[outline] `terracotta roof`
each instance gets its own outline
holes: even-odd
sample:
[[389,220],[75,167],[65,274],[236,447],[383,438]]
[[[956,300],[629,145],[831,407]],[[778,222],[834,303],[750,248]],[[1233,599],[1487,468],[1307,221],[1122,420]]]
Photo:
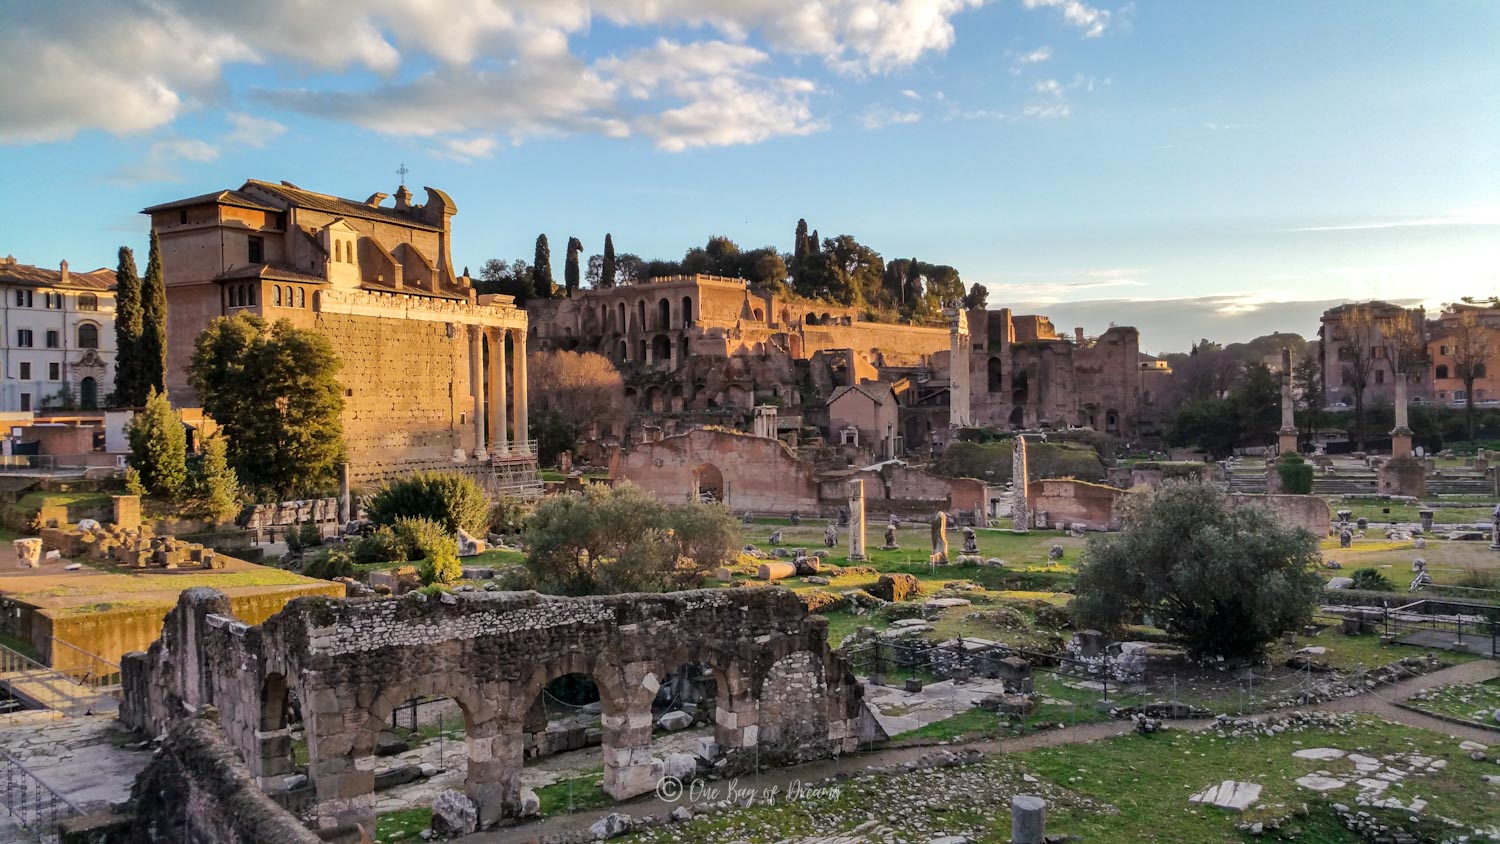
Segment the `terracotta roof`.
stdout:
[[416,217],[414,213],[393,208],[372,206],[364,202],[309,191],[283,184],[277,184],[253,179],[247,181],[244,188],[253,187],[276,196],[291,205],[336,214],[395,223],[435,231],[442,230]]
[[211,203],[269,211],[279,211],[283,209],[272,206],[237,190],[223,190],[220,191],[168,202],[143,209],[142,213],[151,213],[159,211],[202,205]]
[[444,292],[433,292],[417,287],[405,286],[399,289],[392,286],[375,282],[363,281],[360,285],[361,289],[371,292],[390,294],[397,294],[458,301],[469,301],[467,296]]
[[894,391],[890,383],[878,382],[872,384],[846,385],[836,389],[829,399],[829,404],[852,391],[856,391],[878,405],[884,405]]
[[326,279],[319,276],[284,267],[266,264],[244,264],[232,268],[217,276],[214,280],[223,281],[258,278],[269,280],[322,284],[327,283]]
[[115,270],[101,268],[87,272],[70,272],[68,281],[63,283],[61,269],[51,269],[15,263],[12,258],[0,258],[0,284],[20,285],[36,287],[53,287],[67,289],[107,291],[115,287]]

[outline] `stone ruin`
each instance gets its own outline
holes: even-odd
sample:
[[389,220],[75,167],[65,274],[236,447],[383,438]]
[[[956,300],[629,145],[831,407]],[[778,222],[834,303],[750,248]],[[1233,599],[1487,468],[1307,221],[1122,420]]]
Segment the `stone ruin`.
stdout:
[[[601,698],[605,792],[619,800],[652,791],[665,770],[663,760],[652,757],[652,704],[663,680],[690,663],[712,673],[716,690],[714,735],[726,775],[759,763],[789,763],[845,752],[881,735],[863,702],[863,692],[841,654],[827,644],[827,620],[810,614],[796,594],[782,589],[704,590],[664,594],[566,598],[523,592],[465,592],[430,598],[418,592],[400,599],[299,599],[257,627],[234,618],[225,594],[202,587],[183,591],[150,652],[124,656],[121,720],[154,736],[174,729],[211,705],[229,744],[265,792],[326,833],[374,828],[374,774],[370,767],[377,738],[396,707],[416,697],[442,695],[455,699],[464,716],[468,763],[464,792],[477,808],[480,827],[525,813],[520,782],[528,711],[551,680],[577,672],[595,678]],[[294,766],[287,713],[292,693],[300,703],[310,760],[304,772]]]
[[149,525],[131,529],[96,524],[86,529],[67,531],[63,537],[52,537],[51,541],[68,557],[85,556],[91,561],[110,563],[133,569],[161,568],[166,569],[192,568],[223,569],[226,561],[212,549],[201,544],[182,541],[170,536],[153,534]]

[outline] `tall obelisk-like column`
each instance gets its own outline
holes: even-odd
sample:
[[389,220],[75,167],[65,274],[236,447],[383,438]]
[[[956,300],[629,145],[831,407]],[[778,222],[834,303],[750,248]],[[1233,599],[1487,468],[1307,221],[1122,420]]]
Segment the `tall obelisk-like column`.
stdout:
[[1392,459],[1409,457],[1413,451],[1413,432],[1408,425],[1407,386],[1407,374],[1403,371],[1394,372],[1395,394],[1394,404],[1395,426],[1391,431],[1392,441]]
[[865,543],[866,539],[866,522],[864,480],[850,480],[848,484],[849,534],[849,547],[848,560],[857,561],[866,559]]
[[1025,437],[1019,434],[1013,441],[1013,487],[1012,508],[1013,530],[1017,532],[1029,532],[1031,525],[1031,517],[1028,498],[1029,473],[1027,449]]
[[1282,422],[1278,433],[1279,451],[1283,454],[1298,452],[1298,431],[1295,424],[1291,372],[1291,358],[1289,349],[1283,348],[1281,355],[1281,380]]

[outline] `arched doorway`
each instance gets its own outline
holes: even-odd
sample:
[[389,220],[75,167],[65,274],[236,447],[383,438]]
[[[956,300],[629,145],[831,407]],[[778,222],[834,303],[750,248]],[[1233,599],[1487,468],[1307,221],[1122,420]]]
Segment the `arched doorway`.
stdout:
[[682,327],[686,328],[691,325],[693,321],[692,304],[692,299],[688,296],[684,296],[681,303],[681,313]]
[[987,370],[987,376],[988,392],[993,393],[1001,392],[1002,388],[1002,364],[1000,358],[996,356],[992,356],[988,361]]
[[672,356],[672,344],[670,339],[667,335],[659,334],[652,340],[652,357],[653,361],[658,363],[670,361]]
[[90,410],[97,409],[98,403],[98,391],[96,378],[90,377],[84,377],[80,383],[80,403],[82,408]]
[[657,330],[666,330],[671,327],[670,312],[670,301],[666,298],[661,298],[657,304]]
[[698,466],[694,472],[695,500],[702,502],[710,502],[728,505],[725,495],[723,474],[720,469],[712,464],[705,463]]

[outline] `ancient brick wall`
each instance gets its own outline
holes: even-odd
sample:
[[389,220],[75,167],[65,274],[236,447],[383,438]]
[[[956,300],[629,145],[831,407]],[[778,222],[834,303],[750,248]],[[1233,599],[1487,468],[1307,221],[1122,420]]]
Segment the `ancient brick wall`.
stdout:
[[818,505],[817,485],[811,467],[796,458],[782,442],[728,432],[701,429],[649,443],[640,443],[621,455],[619,477],[643,487],[668,504],[682,504],[692,501],[694,493],[718,489],[720,500],[735,511],[749,510],[758,513],[816,512]]
[[1120,528],[1120,519],[1116,511],[1117,505],[1126,493],[1114,487],[1074,480],[1046,479],[1030,482],[1028,490],[1029,511],[1040,521],[1043,513],[1047,518],[1044,527],[1083,524],[1092,529],[1111,530]]
[[810,615],[794,593],[773,588],[559,599],[534,593],[453,593],[438,599],[415,593],[401,599],[301,600],[255,628],[226,615],[227,600],[209,590],[188,590],[165,622],[162,641],[124,661],[123,721],[160,733],[205,703],[218,707],[225,736],[263,787],[277,787],[292,770],[283,712],[289,690],[301,701],[316,803],[312,813],[323,823],[372,821],[374,776],[369,764],[376,737],[396,706],[417,696],[451,696],[464,714],[469,751],[466,789],[487,824],[518,810],[526,715],[548,682],[571,673],[593,676],[601,695],[606,792],[620,800],[652,790],[662,773],[661,760],[651,758],[651,705],[663,679],[691,663],[713,672],[715,679],[715,737],[734,770],[756,758],[799,760],[855,748],[868,723],[859,687],[841,656],[826,644],[827,619]]
[[1305,529],[1320,538],[1328,535],[1332,522],[1332,511],[1326,499],[1311,495],[1275,494],[1269,495],[1234,493],[1229,496],[1232,505],[1236,507],[1252,506],[1264,508],[1277,518],[1287,524]]

